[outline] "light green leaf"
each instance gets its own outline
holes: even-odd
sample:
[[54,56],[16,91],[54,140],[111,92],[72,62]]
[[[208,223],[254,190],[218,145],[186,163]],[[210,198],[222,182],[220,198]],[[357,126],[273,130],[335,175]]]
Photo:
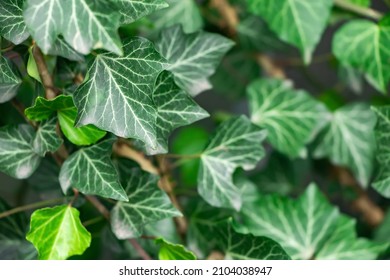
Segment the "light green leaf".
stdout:
[[158,178],[151,174],[139,171],[138,169],[134,169],[132,176],[130,177],[126,188],[126,192],[128,196],[128,202],[118,202],[111,211],[111,226],[114,233],[118,239],[122,239],[135,238],[141,236],[145,225],[161,220],[174,217],[181,216],[181,214],[172,204],[167,194],[162,191],[157,185]]
[[118,9],[122,16],[121,24],[128,24],[133,22],[140,18],[152,13],[157,10],[168,7],[168,5],[165,1],[161,0],[113,0],[118,3]]
[[348,23],[338,30],[333,39],[333,52],[338,59],[344,64],[355,68],[365,73],[368,81],[377,89],[386,94],[388,84],[390,80],[390,65],[388,62],[390,59],[390,50],[386,47],[390,45],[390,17],[387,17],[377,24],[367,20],[355,20]]
[[159,255],[159,259],[162,260],[196,260],[196,257],[193,252],[190,251],[186,249],[183,245],[170,243],[162,238],[155,239],[155,243],[160,246]]
[[169,7],[155,13],[150,17],[155,26],[160,29],[165,27],[169,27],[178,24],[182,25],[185,32],[188,33],[194,32],[200,30],[203,26],[203,19],[199,8],[194,0],[165,0],[169,5]]
[[49,119],[54,113],[60,110],[66,109],[74,107],[73,98],[70,96],[60,95],[53,99],[49,100],[42,97],[36,97],[34,106],[30,107],[25,110],[25,113],[28,118],[33,121],[41,121]]
[[374,166],[375,144],[374,129],[376,118],[374,114],[367,105],[359,103],[355,103],[343,107],[333,112],[331,121],[319,135],[319,142],[314,152],[314,157],[328,157],[334,164],[347,167],[351,169],[360,183],[366,187],[370,181],[371,176]]
[[159,76],[156,83],[153,95],[153,99],[157,107],[157,145],[156,149],[146,146],[146,151],[148,155],[163,154],[168,152],[168,139],[173,130],[182,126],[188,125],[209,116],[207,112],[197,105],[197,103],[185,92],[176,85],[172,74],[167,71],[163,71]]
[[32,147],[35,135],[34,129],[31,126],[24,124],[17,126],[8,126],[0,128],[0,171],[1,171],[13,177],[20,179],[26,179],[38,168],[41,158],[35,152]]
[[263,18],[268,24],[271,29],[283,40],[297,47],[302,52],[305,63],[310,63],[313,51],[320,40],[322,34],[326,27],[333,3],[333,0],[319,0],[315,1],[311,0],[247,0],[249,9],[253,13]]
[[11,67],[8,61],[4,57],[0,56],[0,103],[4,103],[10,100],[17,95],[17,91],[21,83],[21,80],[18,75]]
[[36,153],[42,157],[44,157],[47,152],[51,152],[53,153],[57,151],[64,141],[58,136],[56,131],[57,123],[57,118],[53,118],[47,121],[46,121],[41,124],[36,132],[35,138],[33,142],[33,148]]
[[22,7],[23,7],[24,0],[2,0],[0,3],[0,35],[2,36],[16,45],[20,44],[24,41],[29,37],[29,32],[28,34],[27,28],[24,22],[23,13]]
[[249,232],[257,236],[270,236],[282,246],[293,259],[311,259],[319,250],[328,239],[336,227],[338,215],[338,210],[331,205],[313,183],[298,200],[294,200],[276,195],[270,195],[264,196],[250,204],[245,204],[242,210],[242,218],[243,226],[236,227],[241,231]]
[[151,147],[155,148],[156,144],[156,128],[157,112],[152,97],[154,83],[158,75],[166,65],[164,60],[154,48],[152,43],[143,38],[135,38],[125,42],[124,46],[125,56],[121,57],[106,52],[98,54],[89,69],[89,79],[77,89],[74,95],[75,103],[79,111],[78,116],[77,125],[82,125],[93,124],[99,128],[113,133],[124,138],[133,138],[141,140]]
[[81,255],[90,245],[91,239],[91,235],[83,226],[79,218],[79,211],[76,209],[68,205],[62,205],[52,208],[46,208],[35,211],[31,217],[30,230],[26,238],[35,246],[38,251],[40,259],[51,260],[64,260],[73,255]]
[[103,48],[119,55],[123,53],[120,39],[117,30],[119,28],[121,16],[116,5],[112,1],[98,0],[27,0],[24,9],[24,16],[25,22],[32,36],[46,55],[54,44],[61,33],[66,41],[73,49],[82,54],[88,54],[92,49]]
[[390,153],[389,149],[390,137],[389,133],[390,129],[390,106],[386,106],[382,107],[373,107],[372,110],[376,113],[378,120],[375,129],[375,133],[378,150],[377,153],[377,159],[379,163],[380,168],[379,173],[374,182],[373,186],[379,193],[385,197],[390,198],[390,162],[389,164]]
[[233,118],[221,124],[213,137],[201,156],[201,165],[198,176],[198,190],[200,195],[210,204],[217,207],[225,207],[239,210],[241,206],[241,199],[238,188],[233,183],[232,175],[236,168],[241,167],[247,170],[252,169],[264,155],[264,151],[261,142],[266,138],[266,132],[252,124],[244,115],[240,117]]
[[76,145],[82,146],[85,145],[90,145],[95,143],[106,135],[107,132],[101,130],[97,128],[93,125],[88,125],[80,127],[75,127],[75,124],[77,116],[77,109],[74,107],[70,107],[72,108],[62,109],[58,111],[58,118],[61,130],[69,141]]
[[377,258],[377,256],[387,248],[389,244],[383,243],[376,243],[364,238],[358,238],[355,232],[356,225],[356,221],[347,217],[348,216],[341,215],[338,219],[336,227],[331,236],[316,256],[316,259],[339,260],[373,260]]
[[90,147],[81,149],[71,155],[64,163],[61,168],[59,178],[62,190],[66,194],[70,188],[75,188],[85,194],[99,195],[100,196],[117,200],[127,201],[127,196],[119,181],[119,177],[115,168],[111,160],[112,148],[113,140],[107,140]]
[[294,90],[290,82],[274,79],[259,79],[250,84],[247,90],[252,122],[267,129],[268,133],[268,140],[276,149],[292,158],[300,156],[305,157],[306,153],[305,144],[309,143],[328,118],[328,113],[324,105],[312,98],[309,94],[302,90]]
[[159,52],[167,59],[170,64],[167,69],[173,73],[175,78],[176,84],[194,96],[212,87],[208,79],[214,73],[222,58],[234,45],[232,41],[218,34],[213,34],[202,31],[190,34],[185,34],[180,26],[175,26],[170,28],[163,30],[156,45]]
[[266,237],[260,236],[254,236],[251,234],[245,234],[237,233],[233,228],[230,219],[220,223],[216,228],[216,233],[218,237],[218,242],[225,254],[225,259],[246,260],[290,260],[290,257],[280,245],[274,241]]

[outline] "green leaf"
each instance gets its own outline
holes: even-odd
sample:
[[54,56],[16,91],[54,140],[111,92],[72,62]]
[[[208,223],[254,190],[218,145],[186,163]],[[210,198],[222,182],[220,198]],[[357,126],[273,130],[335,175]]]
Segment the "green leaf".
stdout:
[[319,142],[314,152],[314,157],[328,157],[336,165],[344,166],[350,168],[360,183],[365,187],[369,184],[374,165],[375,147],[375,137],[373,132],[376,121],[375,115],[366,104],[354,103],[343,107],[333,112],[331,121],[319,135]]
[[60,56],[73,61],[80,61],[78,62],[84,61],[84,57],[76,51],[66,42],[61,38],[58,38],[48,52],[48,55],[56,56]]
[[173,130],[182,126],[188,125],[209,116],[207,112],[197,105],[197,103],[185,92],[178,87],[175,83],[172,73],[165,71],[158,76],[153,95],[153,99],[157,107],[157,145],[156,149],[146,146],[146,151],[148,155],[163,154],[168,152],[168,139]]
[[145,225],[161,220],[182,215],[172,204],[167,194],[157,187],[158,178],[152,174],[141,172],[137,169],[134,169],[133,174],[129,179],[128,184],[126,188],[126,192],[128,196],[128,202],[118,202],[111,211],[111,226],[114,233],[118,239],[122,239],[135,238],[141,236]]
[[381,224],[375,230],[374,235],[374,239],[375,241],[384,242],[390,243],[390,208],[386,213],[384,218]]
[[128,24],[133,22],[147,15],[152,13],[157,10],[168,7],[168,5],[165,1],[161,0],[113,0],[118,3],[118,9],[122,16],[121,24]]
[[35,131],[31,126],[24,124],[17,126],[8,126],[0,128],[0,171],[1,171],[13,177],[20,179],[28,178],[39,166],[41,159],[33,149],[33,143],[35,135]]
[[217,207],[225,207],[239,210],[241,206],[241,199],[238,188],[233,184],[232,175],[236,168],[241,167],[247,170],[252,169],[264,155],[264,151],[261,143],[266,136],[265,131],[252,124],[245,116],[240,116],[226,121],[219,127],[201,156],[201,165],[198,176],[198,190],[200,195],[210,204]]
[[24,41],[29,37],[29,32],[28,34],[27,28],[24,22],[23,13],[22,7],[23,7],[24,0],[2,0],[0,3],[0,35],[2,36],[16,45],[20,44]]
[[225,251],[225,259],[246,260],[290,260],[289,256],[279,244],[272,240],[266,237],[253,236],[252,234],[244,234],[238,233],[233,229],[230,218],[229,220],[221,222],[216,228],[216,232],[218,239],[219,246]]
[[190,251],[186,249],[183,245],[170,243],[162,238],[155,239],[155,243],[160,246],[159,255],[159,259],[162,260],[196,260],[196,257],[193,252]]
[[38,251],[40,259],[51,260],[63,260],[74,255],[81,255],[90,245],[91,239],[91,235],[83,226],[79,218],[79,211],[76,209],[68,205],[63,205],[52,208],[47,208],[38,210],[33,213],[31,217],[30,230],[26,238],[35,246]]
[[42,157],[44,157],[47,152],[51,152],[53,153],[57,151],[64,141],[58,136],[56,131],[57,123],[57,118],[53,118],[47,121],[46,121],[41,124],[36,132],[35,138],[33,142],[33,148],[36,153]]
[[300,156],[305,157],[306,153],[305,144],[309,143],[317,132],[328,118],[326,108],[303,90],[294,90],[290,82],[274,79],[259,79],[250,84],[247,90],[252,122],[268,130],[268,139],[274,148],[292,158]]
[[17,91],[21,83],[21,80],[18,75],[11,67],[8,61],[4,57],[0,56],[0,103],[4,103],[10,100],[17,95]]
[[389,149],[390,137],[389,133],[390,129],[390,106],[384,106],[382,107],[373,107],[372,110],[376,113],[378,120],[375,129],[375,133],[378,150],[377,153],[377,161],[378,159],[380,169],[378,174],[373,185],[376,190],[385,197],[390,198],[390,166],[389,161],[390,153]]
[[348,23],[338,30],[333,39],[333,52],[342,64],[353,67],[365,73],[368,81],[377,89],[386,94],[388,84],[390,80],[390,65],[388,62],[390,59],[390,52],[387,47],[390,45],[390,17],[386,17],[377,24],[367,20],[355,20]]
[[49,100],[42,97],[36,97],[34,106],[30,107],[25,110],[25,113],[28,118],[33,121],[41,121],[49,119],[54,113],[60,110],[66,109],[74,107],[73,98],[70,96],[60,95],[53,99]]
[[339,260],[373,260],[389,246],[385,243],[376,243],[364,238],[358,238],[355,232],[356,225],[356,221],[347,217],[348,216],[341,215],[338,219],[336,227],[331,236],[316,256],[316,259]]
[[119,55],[123,53],[120,39],[117,30],[119,28],[121,16],[115,3],[110,1],[100,0],[27,0],[24,9],[24,16],[25,22],[32,36],[46,55],[54,44],[60,34],[64,37],[65,40],[73,49],[82,54],[88,54],[92,49],[101,48],[111,51]]
[[58,111],[58,118],[61,130],[69,141],[76,145],[81,146],[86,145],[90,145],[95,143],[106,135],[108,133],[105,131],[103,131],[97,128],[93,125],[88,125],[80,127],[75,127],[75,124],[77,116],[77,110],[74,106],[66,109],[62,109]]
[[133,138],[141,140],[151,147],[155,148],[156,144],[156,128],[157,112],[152,97],[154,83],[158,75],[166,65],[164,60],[154,48],[152,43],[143,38],[135,38],[125,42],[124,47],[125,57],[120,57],[106,52],[98,54],[90,66],[88,75],[89,79],[77,89],[74,95],[75,103],[79,111],[78,114],[77,125],[82,125],[93,124],[99,128],[113,133],[118,136],[125,138]]
[[302,52],[305,63],[310,63],[313,51],[320,40],[322,34],[326,27],[333,3],[333,0],[320,0],[316,1],[308,0],[247,0],[249,9],[253,13],[263,18],[268,24],[270,28],[283,40],[297,47]]
[[185,32],[189,33],[197,31],[203,27],[203,19],[199,8],[194,0],[165,0],[169,5],[169,7],[155,13],[151,17],[152,22],[157,28],[161,29],[165,27],[169,27],[178,24],[182,25]]
[[111,160],[112,148],[113,140],[106,140],[91,147],[81,149],[71,155],[62,165],[59,177],[60,182],[63,192],[66,194],[70,188],[75,188],[85,194],[98,195],[104,197],[123,201],[127,201],[127,196],[119,181],[117,172]]
[[163,30],[156,45],[159,52],[167,59],[170,64],[167,69],[173,73],[175,78],[176,84],[194,96],[212,87],[208,79],[214,73],[222,58],[234,45],[232,41],[220,35],[209,33],[202,31],[190,34],[185,34],[180,26],[175,26],[170,28]]
[[[25,236],[27,231],[28,222],[26,217],[24,213],[17,213],[13,215],[5,217],[0,219],[0,260],[25,259],[28,257],[23,252],[30,252],[36,250],[33,248],[29,248],[33,246],[25,240]],[[10,210],[10,207],[0,198],[0,213]]]

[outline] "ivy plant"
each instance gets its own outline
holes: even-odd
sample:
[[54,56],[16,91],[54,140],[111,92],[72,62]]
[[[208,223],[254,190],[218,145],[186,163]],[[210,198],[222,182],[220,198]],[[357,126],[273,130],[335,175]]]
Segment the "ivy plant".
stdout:
[[219,259],[287,260],[310,259],[389,259],[390,243],[390,13],[388,1],[372,0],[99,0],[1,0],[0,8],[0,259],[151,259],[174,260]]

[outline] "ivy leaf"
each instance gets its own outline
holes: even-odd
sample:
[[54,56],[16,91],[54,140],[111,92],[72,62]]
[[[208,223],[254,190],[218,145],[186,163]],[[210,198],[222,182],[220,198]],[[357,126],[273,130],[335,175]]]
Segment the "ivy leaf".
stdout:
[[35,138],[33,142],[33,148],[36,153],[42,157],[44,157],[47,152],[51,152],[53,153],[57,151],[64,141],[58,136],[56,132],[57,121],[56,117],[51,119],[41,124],[36,132]]
[[241,167],[247,170],[254,168],[257,163],[264,155],[264,151],[261,142],[266,138],[266,132],[252,124],[244,115],[240,117],[233,118],[221,124],[216,133],[204,151],[201,156],[201,165],[198,176],[198,190],[200,195],[210,204],[217,207],[225,207],[239,210],[241,206],[241,199],[238,188],[233,184],[232,175],[236,168]]
[[178,24],[182,25],[185,32],[189,33],[197,31],[203,27],[203,19],[199,8],[194,0],[165,0],[169,5],[169,7],[155,13],[151,17],[152,21],[156,27],[161,28],[169,27]]
[[252,234],[244,234],[238,233],[233,229],[230,218],[229,220],[221,222],[216,228],[216,233],[218,236],[218,243],[225,253],[225,259],[246,260],[290,260],[289,256],[279,244],[272,240],[266,237],[253,236]]
[[116,169],[111,160],[111,157],[113,140],[107,140],[90,147],[81,149],[71,155],[64,163],[61,168],[59,178],[62,190],[66,194],[71,187],[78,189],[81,192],[85,194],[98,195],[104,197],[123,201],[127,201],[127,196],[120,183]]
[[102,138],[108,133],[99,129],[92,125],[88,125],[80,127],[75,127],[75,123],[77,116],[77,110],[74,106],[66,109],[62,109],[58,111],[58,118],[61,130],[69,141],[76,145],[81,146],[86,145],[90,145],[95,143]]
[[74,49],[78,52],[85,55],[89,53],[93,49],[100,48],[104,48],[121,56],[122,52],[121,42],[117,30],[119,28],[121,16],[115,3],[110,1],[100,0],[27,0],[24,10],[24,16],[25,22],[32,36],[43,51],[47,54],[61,33],[66,42]]
[[159,255],[159,259],[162,260],[196,260],[196,257],[193,252],[190,251],[186,249],[183,245],[170,243],[162,238],[155,239],[155,243],[160,246]]
[[66,109],[74,107],[73,98],[70,96],[60,95],[53,99],[49,100],[42,97],[36,97],[34,106],[27,108],[25,111],[27,118],[33,121],[41,121],[49,119],[54,113],[60,110]]
[[30,230],[26,238],[35,246],[38,251],[40,259],[53,260],[64,260],[73,255],[81,255],[90,245],[91,239],[91,235],[83,226],[79,218],[79,211],[76,209],[68,205],[62,205],[52,208],[46,208],[35,211],[31,217]]
[[168,138],[172,131],[177,128],[183,126],[188,125],[209,116],[207,112],[197,105],[197,103],[185,92],[178,87],[175,83],[172,73],[165,71],[158,76],[153,95],[153,99],[157,107],[157,146],[155,150],[147,146],[145,148],[148,155],[163,154],[168,152]]
[[268,140],[276,149],[292,158],[299,156],[306,156],[305,144],[311,141],[313,137],[327,119],[327,112],[325,106],[311,97],[309,94],[302,90],[294,90],[290,82],[274,79],[259,79],[250,84],[247,90],[252,122],[268,130]]
[[310,63],[313,51],[320,40],[323,32],[326,27],[333,3],[333,0],[323,0],[319,1],[305,0],[247,0],[249,9],[253,13],[263,18],[268,24],[270,28],[283,40],[297,47],[302,53],[306,64]]
[[337,110],[333,113],[331,121],[320,134],[319,139],[319,143],[314,152],[314,157],[329,157],[334,164],[349,167],[363,186],[368,186],[374,166],[375,144],[375,138],[373,133],[376,120],[375,115],[366,104],[356,103],[348,105]]
[[336,228],[329,239],[316,256],[316,259],[339,260],[373,260],[389,246],[385,243],[376,243],[364,238],[357,238],[355,231],[356,225],[356,221],[347,217],[348,216],[341,215],[338,219]]
[[201,31],[190,34],[185,34],[180,26],[173,26],[173,27],[163,30],[156,45],[159,52],[167,59],[170,64],[167,69],[173,73],[175,78],[176,84],[194,96],[212,87],[208,79],[214,73],[222,58],[234,45],[232,41],[218,34],[213,34]]
[[0,128],[0,171],[18,179],[26,179],[37,169],[40,163],[41,159],[35,152],[32,147],[35,135],[34,129],[30,126],[26,124],[22,124],[18,126],[8,126]]
[[122,15],[122,19],[121,24],[129,24],[135,21],[140,18],[152,13],[157,10],[168,7],[168,5],[165,1],[161,0],[113,0],[118,3],[118,9]]
[[114,233],[118,239],[122,239],[135,238],[141,236],[145,225],[161,220],[182,215],[172,204],[169,198],[157,185],[158,178],[151,174],[139,171],[138,169],[134,169],[133,174],[129,179],[128,184],[126,188],[126,192],[128,196],[128,202],[118,202],[111,211],[111,226]]
[[2,0],[0,3],[0,35],[2,36],[16,45],[20,44],[24,41],[29,37],[29,32],[28,34],[27,28],[24,22],[23,13],[22,7],[23,7],[24,0]]
[[4,103],[10,100],[17,95],[17,91],[21,83],[21,81],[19,77],[15,71],[11,69],[11,67],[7,60],[4,57],[0,56],[0,103]]
[[88,75],[89,79],[77,89],[74,95],[75,104],[78,109],[78,114],[77,125],[82,125],[93,124],[99,128],[113,133],[118,136],[125,138],[134,138],[142,141],[154,148],[156,145],[156,130],[155,126],[157,117],[156,109],[152,99],[153,85],[158,75],[166,65],[164,60],[154,48],[152,43],[143,38],[135,38],[125,42],[124,47],[125,56],[121,57],[106,52],[98,54],[90,66]]
[[390,59],[390,52],[387,47],[390,45],[390,17],[386,17],[377,24],[367,20],[354,20],[340,28],[335,35],[333,41],[333,52],[338,59],[344,64],[355,68],[365,73],[368,81],[377,89],[386,94],[387,85],[390,81],[390,65],[388,62]]
[[390,137],[389,133],[390,129],[390,106],[385,106],[381,107],[373,107],[372,110],[376,113],[378,120],[376,125],[375,130],[376,141],[378,149],[377,154],[377,159],[379,163],[380,170],[378,175],[373,184],[373,187],[381,194],[385,197],[390,198],[390,168],[389,159],[390,153],[388,147],[389,147]]
[[48,52],[48,55],[59,56],[60,56],[73,61],[80,61],[78,62],[84,61],[84,57],[76,51],[66,42],[61,38],[58,38]]

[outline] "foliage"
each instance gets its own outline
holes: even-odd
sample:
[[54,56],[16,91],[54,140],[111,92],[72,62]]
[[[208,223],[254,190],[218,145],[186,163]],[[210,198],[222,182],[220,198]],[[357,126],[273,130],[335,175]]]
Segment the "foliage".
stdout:
[[375,1],[365,0],[143,0],[2,0],[0,7],[0,259],[137,259],[190,260],[214,258],[235,259],[389,259],[390,226],[389,211],[390,185],[390,100],[388,96],[390,77],[390,11]]

